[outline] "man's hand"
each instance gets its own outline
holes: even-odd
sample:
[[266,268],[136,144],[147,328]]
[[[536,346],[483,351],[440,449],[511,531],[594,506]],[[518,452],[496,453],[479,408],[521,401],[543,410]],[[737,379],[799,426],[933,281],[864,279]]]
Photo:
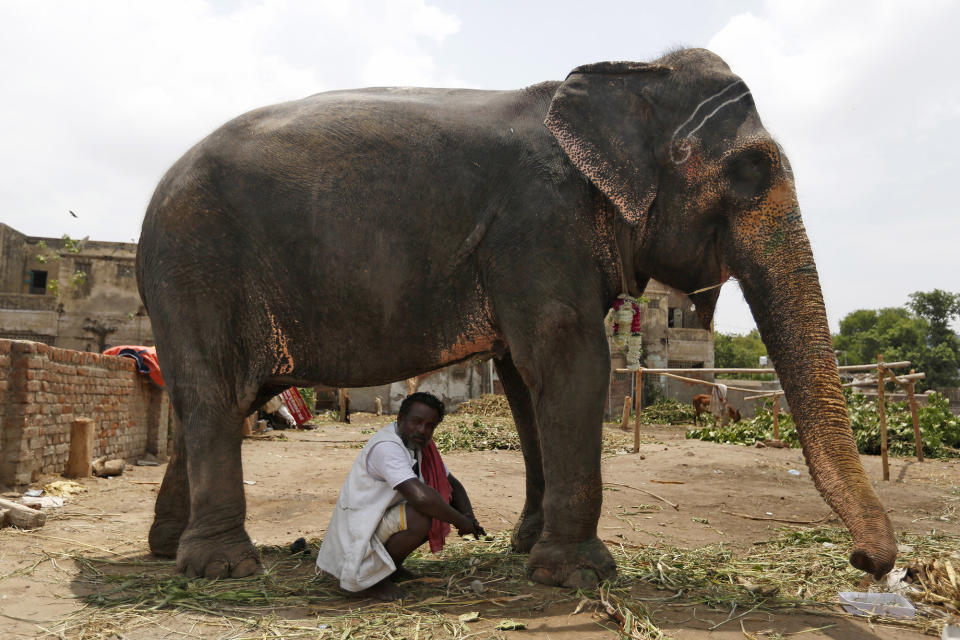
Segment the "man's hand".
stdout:
[[476,540],[483,536],[487,535],[485,531],[474,516],[468,513],[465,517],[469,523],[465,526],[458,526],[458,533],[461,537],[473,534]]

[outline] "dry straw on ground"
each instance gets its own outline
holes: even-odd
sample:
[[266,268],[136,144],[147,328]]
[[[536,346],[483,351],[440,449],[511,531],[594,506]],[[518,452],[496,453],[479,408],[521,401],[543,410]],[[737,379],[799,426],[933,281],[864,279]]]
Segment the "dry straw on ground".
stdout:
[[[265,573],[241,580],[217,581],[187,578],[173,574],[173,562],[130,560],[71,554],[80,569],[75,586],[86,594],[82,610],[47,629],[53,637],[103,639],[146,627],[166,628],[196,625],[221,628],[228,637],[397,638],[464,637],[478,633],[483,637],[507,638],[514,628],[534,624],[542,611],[559,609],[591,617],[597,625],[611,630],[611,637],[669,638],[658,620],[677,619],[677,612],[697,607],[699,617],[718,629],[759,612],[816,612],[844,615],[836,605],[837,591],[860,590],[863,574],[849,566],[845,555],[850,536],[842,529],[823,527],[812,529],[784,529],[777,538],[757,545],[751,554],[735,554],[720,545],[687,550],[666,545],[635,546],[611,544],[620,572],[618,579],[595,590],[575,591],[537,587],[527,581],[524,556],[510,552],[507,533],[485,541],[453,540],[441,555],[417,554],[407,564],[420,578],[405,584],[411,596],[400,603],[387,604],[347,597],[329,576],[315,576],[312,557],[277,547],[261,547]],[[925,536],[905,535],[899,540],[913,549],[903,561],[928,568],[922,576],[925,592],[913,596],[919,615],[911,621],[874,618],[874,622],[931,632],[950,619],[957,602],[957,591],[944,558],[960,553],[960,537],[939,535]],[[315,551],[319,541],[313,540],[308,547]]]

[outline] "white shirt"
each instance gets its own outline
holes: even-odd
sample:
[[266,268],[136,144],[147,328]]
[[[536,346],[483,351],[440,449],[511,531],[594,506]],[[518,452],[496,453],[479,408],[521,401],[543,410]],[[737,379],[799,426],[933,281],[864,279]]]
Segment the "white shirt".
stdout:
[[[412,478],[418,478],[422,480],[422,472],[419,476],[413,472],[412,468],[408,463],[410,456],[420,462],[419,452],[408,449],[393,441],[383,441],[374,444],[369,451],[366,460],[366,469],[370,476],[378,480],[386,482],[390,487],[395,489],[398,485]],[[444,463],[444,473],[449,476],[449,471]]]

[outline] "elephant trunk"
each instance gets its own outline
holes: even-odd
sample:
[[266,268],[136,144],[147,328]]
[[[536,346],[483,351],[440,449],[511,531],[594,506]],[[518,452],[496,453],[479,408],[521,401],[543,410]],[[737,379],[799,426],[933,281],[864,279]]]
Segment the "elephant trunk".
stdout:
[[[850,559],[852,565],[879,578],[893,568],[896,555],[896,547],[891,524],[863,469],[851,430],[836,363],[817,272],[810,247],[794,200],[788,214],[778,220],[774,230],[762,235],[766,240],[754,246],[752,266],[742,264],[735,268],[765,344],[772,359],[794,418],[805,458],[815,485],[825,500],[841,518],[852,534],[854,546]],[[765,222],[770,222],[771,216],[764,214]]]

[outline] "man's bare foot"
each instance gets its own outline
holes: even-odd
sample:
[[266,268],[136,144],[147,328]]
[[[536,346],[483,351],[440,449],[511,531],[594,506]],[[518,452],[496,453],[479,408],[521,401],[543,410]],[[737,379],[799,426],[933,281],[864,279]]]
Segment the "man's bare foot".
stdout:
[[372,597],[385,602],[393,601],[403,599],[408,593],[394,584],[389,577],[361,592],[360,595],[368,597]]
[[418,579],[420,576],[401,566],[397,568],[393,574],[391,574],[390,578],[393,582],[398,583],[400,582]]

